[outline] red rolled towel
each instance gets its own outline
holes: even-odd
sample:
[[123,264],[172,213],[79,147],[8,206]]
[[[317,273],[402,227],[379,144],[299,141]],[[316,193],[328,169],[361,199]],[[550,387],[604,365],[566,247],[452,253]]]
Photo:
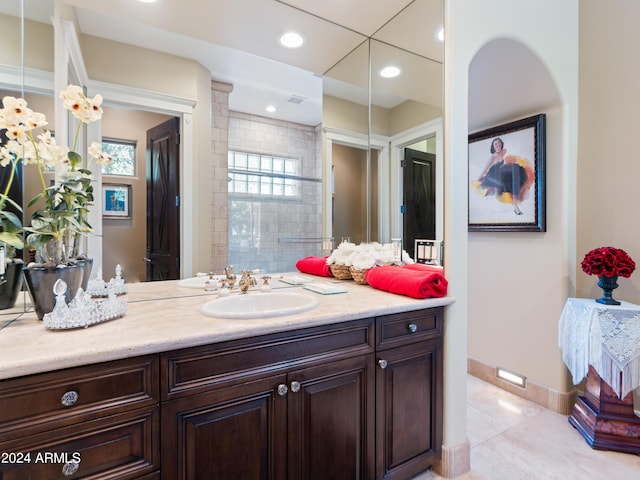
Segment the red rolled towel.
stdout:
[[406,266],[382,266],[373,268],[368,271],[366,275],[366,281],[374,288],[419,299],[444,297],[447,294],[448,282],[441,272],[415,268]]
[[309,256],[305,258],[301,259],[296,262],[296,267],[300,272],[319,276],[330,277],[332,276],[329,266],[326,262],[326,257]]
[[402,268],[421,272],[425,272],[429,273],[434,272],[443,273],[443,266],[425,264],[419,263],[415,263],[413,264],[407,264],[402,266]]

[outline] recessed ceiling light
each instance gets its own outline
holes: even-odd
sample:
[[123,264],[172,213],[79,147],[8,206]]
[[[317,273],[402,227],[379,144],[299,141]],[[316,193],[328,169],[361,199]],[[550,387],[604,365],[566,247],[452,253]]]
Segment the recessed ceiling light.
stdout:
[[139,2],[146,3],[154,3],[158,0],[138,0]]
[[436,37],[438,41],[443,42],[444,40],[444,29],[442,26],[436,33]]
[[304,38],[299,34],[295,32],[284,32],[279,38],[279,43],[284,46],[288,48],[297,48],[301,47],[304,43]]
[[400,75],[401,71],[398,67],[394,66],[386,66],[379,71],[379,75],[384,78],[392,78],[396,77]]
[[277,110],[275,106],[273,105],[267,105],[266,110],[267,112],[271,113],[275,113]]

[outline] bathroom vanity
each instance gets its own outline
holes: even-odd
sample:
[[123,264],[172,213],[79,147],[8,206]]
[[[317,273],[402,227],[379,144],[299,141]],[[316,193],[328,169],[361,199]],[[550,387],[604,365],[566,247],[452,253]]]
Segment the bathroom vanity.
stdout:
[[0,330],[0,479],[100,478],[129,479],[405,479],[431,467],[439,458],[442,441],[442,339],[444,306],[454,302],[452,298],[417,300],[346,282],[347,294],[318,296],[319,307],[301,314],[253,320],[229,320],[206,317],[198,309],[215,295],[175,288],[176,282],[130,285],[127,317],[81,330],[49,331],[31,314],[25,314]]

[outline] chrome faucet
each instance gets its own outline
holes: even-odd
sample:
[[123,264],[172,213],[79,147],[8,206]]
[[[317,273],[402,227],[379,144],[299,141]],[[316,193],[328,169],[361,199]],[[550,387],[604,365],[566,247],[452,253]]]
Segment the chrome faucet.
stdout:
[[224,269],[224,271],[229,288],[233,288],[234,285],[236,281],[236,276],[234,272],[234,268],[233,266],[229,266]]
[[251,286],[257,285],[255,278],[251,276],[252,271],[248,270],[243,270],[240,280],[238,285],[241,293],[246,294]]

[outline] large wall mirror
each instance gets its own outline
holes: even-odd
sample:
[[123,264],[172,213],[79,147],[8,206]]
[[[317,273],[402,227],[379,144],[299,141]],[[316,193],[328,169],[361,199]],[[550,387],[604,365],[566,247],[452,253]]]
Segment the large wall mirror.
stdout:
[[443,47],[438,35],[443,26],[443,6],[441,1],[415,0],[326,73],[324,83],[323,125],[325,129],[325,154],[331,170],[326,166],[325,174],[333,180],[325,185],[325,209],[332,212],[334,222],[325,226],[326,234],[337,239],[348,237],[353,241],[372,241],[387,242],[392,237],[403,238],[405,248],[412,256],[415,238],[442,239],[443,227],[442,183]]
[[[100,128],[87,131],[87,142],[93,137],[128,142],[136,147],[136,173],[129,178],[105,175],[101,182],[129,188],[132,210],[127,218],[105,216],[98,201],[93,222],[105,272],[121,262],[131,281],[145,281],[146,231],[146,133],[156,126],[178,117],[183,158],[180,230],[183,253],[179,274],[188,276],[210,268],[212,262],[228,263],[232,248],[219,249],[220,244],[244,244],[238,255],[245,260],[255,253],[257,262],[271,256],[262,249],[269,246],[287,256],[289,263],[271,262],[264,270],[292,268],[294,260],[308,254],[319,254],[322,237],[350,237],[352,241],[388,241],[392,237],[404,237],[407,251],[412,252],[412,236],[442,239],[442,45],[434,38],[443,24],[443,0],[392,0],[364,15],[346,6],[336,9],[322,2],[241,0],[234,2],[160,2],[161,14],[155,15],[154,5],[76,0],[25,0],[26,81],[18,73],[21,60],[14,47],[0,51],[0,90],[20,94],[24,82],[29,104],[47,115],[52,129],[61,131],[54,92],[72,78],[84,81],[67,57],[61,62],[59,23],[52,21],[60,14],[75,27],[90,94],[100,93],[105,96],[105,114]],[[260,117],[280,126],[298,125],[303,138],[314,138],[304,151],[282,146],[265,148],[271,157],[315,158],[294,175],[301,183],[297,196],[310,199],[289,234],[255,226],[257,220],[289,221],[295,199],[258,205],[239,194],[219,201],[221,193],[208,191],[218,179],[224,191],[233,175],[214,176],[213,171],[228,171],[227,154],[220,155],[220,165],[199,156],[200,128],[211,119],[207,114],[218,96],[207,90],[207,71],[215,81],[230,85],[227,101],[231,129]],[[408,149],[416,153],[414,178],[429,185],[427,203],[408,221],[400,206],[407,205],[401,162],[407,161]],[[198,231],[201,215],[215,216],[218,209],[228,207],[239,198],[244,201],[240,217],[243,223],[217,240],[215,220],[206,232]],[[20,0],[6,0],[0,8],[4,45],[20,46]],[[267,43],[291,24],[305,30],[307,52],[269,49]],[[242,154],[256,154],[258,147],[240,142],[232,130],[225,147],[240,152],[234,178],[241,178]],[[277,113],[264,113],[265,101],[257,92],[269,93],[284,100]],[[379,70],[390,63],[400,67],[401,75],[395,78],[378,77]],[[187,11],[194,12],[193,21],[174,22]],[[342,189],[349,190],[349,209],[342,205]],[[23,194],[26,199],[34,194],[26,177]],[[197,254],[207,252],[206,265],[198,264]],[[407,227],[424,222],[415,233]],[[213,7],[217,15],[205,14]],[[263,171],[257,178],[269,178]]]
[[[51,123],[51,129],[55,128],[53,105],[51,98],[53,87],[53,59],[52,26],[30,19],[37,15],[38,5],[26,0],[7,0],[2,3],[0,14],[0,35],[3,47],[0,57],[0,98],[7,96],[27,98],[30,108],[45,114]],[[9,293],[13,284],[23,282],[14,280],[17,273],[17,259],[25,258],[26,252],[17,250],[14,255],[15,259],[11,264],[6,264],[2,276],[0,308],[0,329],[7,322],[12,320],[25,310],[28,299],[25,291],[21,289],[14,300]],[[28,186],[32,173],[18,162],[11,176],[11,166],[2,169],[0,183],[4,192],[10,182],[9,197],[22,207],[22,211],[16,210],[16,214],[24,225],[24,218],[29,214],[25,199],[31,198],[35,194]],[[2,139],[3,144],[7,139],[4,135]]]

